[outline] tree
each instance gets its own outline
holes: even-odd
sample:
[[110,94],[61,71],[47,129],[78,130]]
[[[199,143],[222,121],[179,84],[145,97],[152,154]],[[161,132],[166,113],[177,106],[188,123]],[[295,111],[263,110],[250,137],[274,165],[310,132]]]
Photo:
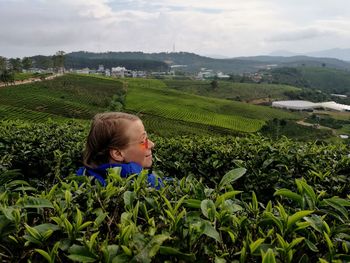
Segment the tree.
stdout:
[[23,69],[29,70],[32,66],[32,59],[28,57],[24,57],[22,60],[22,65]]
[[0,75],[0,81],[4,82],[7,86],[10,83],[14,83],[14,72],[6,69],[5,70],[4,69]]
[[211,84],[211,89],[214,90],[215,90],[219,87],[218,82],[217,80],[213,80],[212,82],[211,80],[210,86]]
[[63,51],[57,51],[55,55],[52,57],[53,63],[53,65],[54,69],[58,72],[64,72],[64,68],[65,52]]
[[7,67],[7,59],[4,57],[0,56],[0,73],[2,73]]
[[22,70],[22,62],[20,58],[10,58],[9,60],[10,68],[13,70],[11,71],[17,72],[21,72]]

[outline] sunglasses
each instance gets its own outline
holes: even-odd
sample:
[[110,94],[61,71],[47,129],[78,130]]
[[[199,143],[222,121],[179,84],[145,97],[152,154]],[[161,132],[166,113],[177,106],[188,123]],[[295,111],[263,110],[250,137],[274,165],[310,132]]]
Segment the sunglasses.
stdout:
[[145,138],[144,138],[142,142],[140,142],[128,143],[128,145],[138,144],[140,148],[140,149],[145,150],[149,148],[149,137],[148,139],[147,134]]
[[148,137],[145,137],[145,138],[142,142],[138,143],[138,144],[140,148],[146,150],[144,149],[148,149],[149,145],[149,141]]

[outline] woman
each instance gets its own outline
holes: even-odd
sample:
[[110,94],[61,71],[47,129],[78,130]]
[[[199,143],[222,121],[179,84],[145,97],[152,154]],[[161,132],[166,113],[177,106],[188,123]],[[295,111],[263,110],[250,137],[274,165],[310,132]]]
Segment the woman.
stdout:
[[[127,177],[133,174],[139,174],[145,168],[151,168],[152,164],[152,151],[154,144],[147,136],[143,123],[137,116],[130,114],[118,112],[97,113],[94,117],[88,137],[84,153],[84,166],[77,171],[77,175],[89,175],[97,179],[103,186],[107,185],[105,180],[108,173],[106,169],[116,167],[121,167],[121,177]],[[157,189],[163,186],[162,180],[151,173],[148,173],[148,181],[149,185]]]

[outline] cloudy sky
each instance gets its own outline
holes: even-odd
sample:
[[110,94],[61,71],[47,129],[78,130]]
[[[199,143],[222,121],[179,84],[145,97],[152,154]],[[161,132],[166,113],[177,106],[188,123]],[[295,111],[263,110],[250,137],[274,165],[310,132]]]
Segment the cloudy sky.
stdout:
[[175,47],[175,51],[186,51],[206,55],[220,55],[228,57],[268,54],[278,50],[286,50],[299,53],[335,48],[350,48],[350,2],[346,0],[183,0],[22,0],[0,0],[0,55],[8,57],[20,57],[41,54],[48,55],[60,50],[67,52],[82,50],[99,52],[116,51],[169,52]]

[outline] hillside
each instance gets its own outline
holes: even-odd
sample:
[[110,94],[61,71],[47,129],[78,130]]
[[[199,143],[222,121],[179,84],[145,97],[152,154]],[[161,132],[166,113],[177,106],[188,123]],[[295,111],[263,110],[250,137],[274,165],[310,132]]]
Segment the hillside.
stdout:
[[0,88],[0,117],[3,119],[17,119],[37,121],[41,121],[45,120],[49,117],[56,120],[61,120],[66,118],[89,119],[96,113],[107,109],[110,104],[113,94],[117,94],[122,91],[122,83],[105,79],[97,78],[90,76],[67,75],[53,79],[40,82]]
[[145,79],[123,79],[123,81],[99,76],[86,76],[69,74],[50,80],[22,85],[5,87],[0,89],[0,112],[2,119],[17,119],[41,122],[49,118],[56,120],[62,120],[69,118],[88,120],[96,113],[114,109],[111,105],[113,96],[119,94],[126,90],[126,111],[137,113],[144,119],[147,128],[152,132],[171,135],[182,134],[231,134],[239,132],[256,132],[269,120],[276,118],[283,119],[297,119],[300,115],[267,107],[251,105],[246,103],[194,95],[168,88],[162,81]]
[[215,88],[212,87],[211,81],[183,80],[163,80],[164,83],[170,88],[198,95],[212,97],[234,100],[240,101],[253,102],[267,102],[273,100],[278,100],[287,99],[286,92],[296,92],[302,89],[286,85],[272,84],[242,83],[226,81],[218,81],[217,87]]
[[[273,109],[269,107],[251,105],[246,103],[206,97],[189,94],[172,89],[168,89],[162,81],[154,80],[150,80],[128,79],[128,88],[126,102],[126,109],[135,112],[141,113],[146,115],[150,114],[175,120],[185,121],[190,123],[196,123],[243,132],[253,132],[257,131],[264,125],[265,121],[275,118],[294,119],[299,118],[299,114],[294,114],[281,110]],[[159,126],[163,123],[157,123]]]
[[190,72],[197,71],[204,67],[228,73],[235,73],[254,72],[260,69],[269,67],[273,65],[276,67],[288,67],[309,66],[320,67],[325,63],[331,68],[346,69],[350,69],[350,63],[338,59],[326,58],[318,58],[305,56],[283,57],[265,56],[241,57],[226,59],[216,59],[198,55],[193,53],[183,52],[178,52],[164,53],[166,52],[156,53],[130,52],[114,52],[102,53],[80,52],[74,52],[67,55],[68,58],[105,59],[120,59],[143,60],[153,60],[165,62],[170,65],[178,64],[183,65],[187,65],[186,70]]
[[349,71],[340,70],[329,68],[327,64],[322,67],[307,67],[285,68],[274,69],[268,72],[273,76],[273,82],[278,83],[282,83],[287,85],[291,85],[303,88],[308,88],[316,90],[320,90],[326,94],[338,93],[339,94],[350,94],[350,76]]
[[[133,69],[153,71],[158,70],[167,70],[170,65],[186,65],[184,70],[191,73],[199,72],[201,68],[209,68],[218,71],[237,74],[248,72],[257,72],[258,70],[277,67],[297,67],[301,66],[314,67],[321,67],[325,64],[330,68],[350,70],[350,63],[338,59],[328,58],[320,58],[304,56],[283,57],[273,56],[240,57],[225,59],[216,59],[186,52],[176,52],[168,53],[164,52],[158,53],[128,52],[115,52],[97,53],[81,51],[66,54],[65,67],[70,68],[85,68],[83,67],[97,68],[100,63],[107,67],[118,66],[125,66],[126,68]],[[40,56],[36,56],[32,58],[36,67],[46,68],[50,66],[50,57]]]

